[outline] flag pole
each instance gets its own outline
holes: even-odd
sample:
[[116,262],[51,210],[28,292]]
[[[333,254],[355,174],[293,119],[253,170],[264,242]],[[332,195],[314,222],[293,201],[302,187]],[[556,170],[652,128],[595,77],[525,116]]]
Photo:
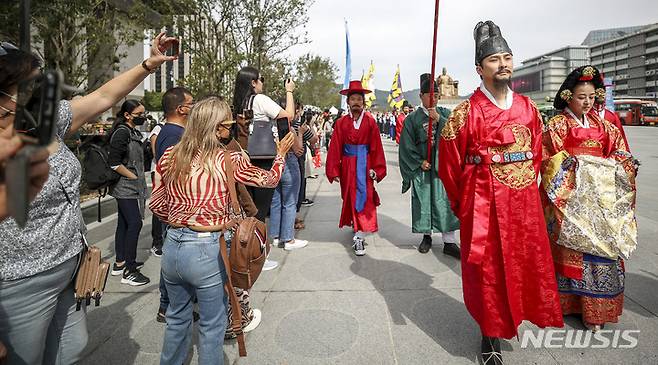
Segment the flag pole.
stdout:
[[[435,65],[436,56],[437,34],[438,30],[439,8],[439,0],[435,0],[434,26],[433,39],[432,56],[431,67],[430,90],[430,106],[434,106],[434,99]],[[432,130],[433,122],[430,117],[428,125],[428,130],[427,159],[428,163],[432,164],[432,156],[431,152],[432,146]]]

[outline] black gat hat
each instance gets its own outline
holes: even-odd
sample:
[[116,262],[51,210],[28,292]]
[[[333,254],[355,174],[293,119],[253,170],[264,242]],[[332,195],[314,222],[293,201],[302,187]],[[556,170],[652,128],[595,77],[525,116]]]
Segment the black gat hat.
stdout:
[[484,22],[480,22],[476,25],[474,30],[475,48],[475,64],[478,65],[486,57],[493,54],[505,52],[512,54],[512,52],[502,35],[499,27],[490,20]]
[[[425,73],[420,75],[420,91],[422,94],[430,92],[430,88],[431,74],[427,73]],[[439,89],[438,88],[438,84],[435,79],[434,86],[434,92],[437,93]]]

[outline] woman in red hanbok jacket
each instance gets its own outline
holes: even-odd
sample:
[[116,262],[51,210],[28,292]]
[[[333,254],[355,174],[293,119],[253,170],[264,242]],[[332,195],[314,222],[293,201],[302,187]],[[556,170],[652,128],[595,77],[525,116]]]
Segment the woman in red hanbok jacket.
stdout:
[[365,232],[376,232],[378,229],[376,208],[380,203],[379,197],[374,187],[374,181],[380,182],[386,175],[386,163],[378,127],[373,117],[364,110],[364,95],[372,91],[362,88],[360,81],[350,81],[349,88],[339,92],[348,97],[349,113],[335,122],[326,162],[326,176],[330,182],[339,181],[341,186],[341,194],[343,201],[339,227],[352,226],[355,233],[353,240],[353,246],[356,255],[361,256],[365,254],[364,239]]
[[563,112],[548,121],[543,139],[544,149],[544,162],[542,166],[542,186],[546,220],[554,259],[563,314],[581,314],[583,323],[589,330],[598,331],[604,323],[617,321],[622,312],[624,295],[624,263],[622,258],[628,256],[637,244],[637,229],[634,216],[635,184],[635,167],[622,132],[616,125],[591,111],[595,105],[604,102],[605,90],[598,70],[592,66],[582,66],[568,75],[555,97],[554,107]]

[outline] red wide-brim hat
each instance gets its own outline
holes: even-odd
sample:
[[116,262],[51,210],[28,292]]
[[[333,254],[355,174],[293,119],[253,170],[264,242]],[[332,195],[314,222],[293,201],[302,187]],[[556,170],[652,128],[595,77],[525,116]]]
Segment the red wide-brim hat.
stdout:
[[339,92],[342,95],[348,95],[354,93],[358,93],[367,94],[372,92],[371,90],[365,89],[363,87],[361,81],[357,80],[354,80],[350,81],[348,89],[344,89]]

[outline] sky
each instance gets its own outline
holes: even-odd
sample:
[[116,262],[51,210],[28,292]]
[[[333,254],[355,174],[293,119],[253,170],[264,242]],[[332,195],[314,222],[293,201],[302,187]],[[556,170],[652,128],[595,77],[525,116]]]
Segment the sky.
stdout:
[[[464,0],[440,0],[439,27],[437,46],[436,73],[440,74],[442,68],[446,67],[450,76],[459,81],[459,95],[468,95],[479,85],[479,78],[475,72],[473,28],[478,21],[491,20],[498,25],[513,52],[515,67],[521,66],[523,60],[569,45],[579,45],[591,30],[658,23],[658,0],[600,0],[593,2],[570,0],[537,1],[533,0],[518,1]],[[308,10],[309,20],[306,29],[311,42],[293,47],[289,52],[289,56],[296,57],[310,52],[331,59],[340,72],[336,82],[342,83],[345,67],[345,42],[344,19],[349,25],[352,65],[352,79],[359,79],[372,60],[375,66],[375,85],[377,89],[389,90],[397,64],[400,68],[403,91],[419,88],[419,74],[430,71],[431,65],[434,0],[405,0],[401,1],[383,0],[316,0]]]

